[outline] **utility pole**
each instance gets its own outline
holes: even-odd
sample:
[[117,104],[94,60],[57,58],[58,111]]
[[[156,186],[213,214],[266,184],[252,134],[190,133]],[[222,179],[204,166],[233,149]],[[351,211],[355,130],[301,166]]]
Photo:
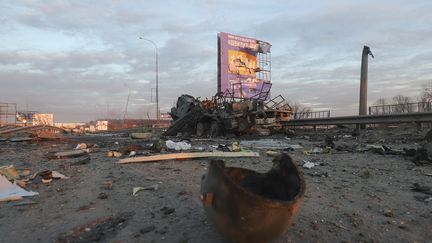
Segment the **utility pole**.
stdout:
[[156,82],[156,118],[158,122],[160,118],[159,101],[158,82],[158,48],[155,42],[152,41],[152,40],[141,37],[138,38],[149,42],[155,47],[155,64]]
[[123,123],[125,119],[127,114],[128,106],[130,95],[130,90],[127,97],[127,99],[125,109],[123,117]]

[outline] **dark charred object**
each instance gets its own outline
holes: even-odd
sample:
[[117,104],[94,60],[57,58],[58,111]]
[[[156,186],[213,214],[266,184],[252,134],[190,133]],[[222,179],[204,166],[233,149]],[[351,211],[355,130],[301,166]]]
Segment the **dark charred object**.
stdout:
[[305,184],[303,176],[290,156],[283,152],[279,157],[273,160],[273,168],[265,174],[246,169],[234,167],[225,167],[225,163],[221,160],[215,160],[211,161],[207,174],[203,176],[201,184],[201,197],[207,217],[211,220],[222,234],[228,239],[234,242],[262,243],[271,241],[285,233],[294,221],[301,204],[305,190]]
[[229,98],[221,94],[217,94],[211,98],[202,101],[189,95],[184,94],[179,97],[177,101],[176,106],[172,108],[170,114],[173,120],[170,127],[162,134],[166,136],[174,136],[180,133],[187,136],[194,135],[198,137],[213,137],[221,135],[232,134],[238,135],[251,133],[258,129],[260,130],[277,131],[282,130],[282,126],[281,121],[289,121],[292,111],[292,109],[281,95],[277,96],[270,100],[256,98],[242,99]]

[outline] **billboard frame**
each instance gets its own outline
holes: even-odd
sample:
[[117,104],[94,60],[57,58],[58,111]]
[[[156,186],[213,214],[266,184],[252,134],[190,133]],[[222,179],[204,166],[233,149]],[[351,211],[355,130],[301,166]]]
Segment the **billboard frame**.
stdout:
[[217,89],[219,95],[226,96],[225,94],[234,98],[247,99],[254,99],[267,100],[270,98],[271,78],[271,56],[270,52],[271,44],[267,42],[248,37],[246,37],[222,32],[217,34],[218,56],[217,64],[218,72]]

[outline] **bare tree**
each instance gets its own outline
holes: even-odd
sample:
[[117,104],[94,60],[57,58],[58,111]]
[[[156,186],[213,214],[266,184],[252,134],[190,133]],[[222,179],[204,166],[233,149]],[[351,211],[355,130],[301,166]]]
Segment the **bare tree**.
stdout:
[[394,105],[393,108],[393,112],[391,113],[402,113],[411,112],[411,108],[409,104],[410,102],[411,104],[412,100],[410,97],[399,94],[395,96],[392,99]]
[[297,117],[295,117],[296,119],[303,118],[307,118],[309,114],[310,114],[312,110],[311,107],[308,107],[300,103],[296,102],[294,102],[294,103],[290,105],[292,109],[293,114]]
[[422,91],[419,98],[418,99],[419,105],[418,107],[419,111],[425,112],[426,111],[431,111],[432,109],[432,82],[431,80],[428,84],[424,84],[422,88]]
[[388,100],[386,98],[382,98],[382,97],[380,98],[374,102],[374,105],[379,106],[386,105],[388,104]]
[[374,108],[370,110],[371,115],[372,114],[382,114],[389,113],[387,104],[388,105],[389,104],[388,100],[385,98],[381,97],[373,103],[375,107],[372,107]]
[[432,102],[432,81],[428,83],[430,84],[424,84],[422,88],[422,91],[420,97],[421,102]]

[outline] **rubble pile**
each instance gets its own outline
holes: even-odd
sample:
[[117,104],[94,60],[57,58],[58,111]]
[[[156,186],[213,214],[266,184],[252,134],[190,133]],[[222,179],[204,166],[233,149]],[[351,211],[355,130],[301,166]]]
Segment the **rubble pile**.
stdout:
[[[432,165],[431,141],[420,132],[401,133],[396,130],[368,129],[354,136],[351,129],[335,129],[320,131],[296,130],[288,136],[281,134],[269,136],[220,136],[216,137],[174,136],[137,135],[113,136],[85,136],[67,137],[60,140],[29,140],[13,141],[9,139],[0,141],[0,220],[14,218],[13,222],[4,226],[2,233],[7,241],[31,241],[33,237],[49,241],[65,242],[98,241],[110,238],[120,241],[134,240],[138,241],[197,242],[220,242],[226,240],[237,242],[267,242],[271,239],[300,241],[325,239],[336,241],[346,234],[358,241],[423,241],[428,229],[416,225],[425,224],[431,219],[428,207],[431,203]],[[16,226],[24,224],[28,225],[20,236],[9,234]],[[37,225],[52,225],[44,230]],[[21,219],[22,212],[29,216]],[[381,237],[380,231],[388,233]]]

